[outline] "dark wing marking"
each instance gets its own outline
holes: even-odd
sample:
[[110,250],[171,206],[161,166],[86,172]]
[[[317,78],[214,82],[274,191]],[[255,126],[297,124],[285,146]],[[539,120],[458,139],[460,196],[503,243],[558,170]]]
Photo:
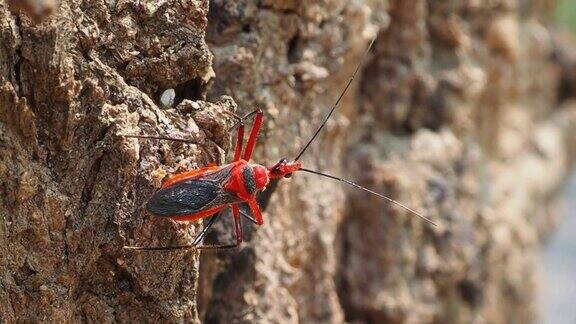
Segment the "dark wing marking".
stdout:
[[242,172],[245,188],[248,194],[253,195],[256,191],[256,184],[254,174],[252,167],[246,165],[242,171]]
[[239,198],[225,191],[222,187],[219,181],[203,179],[191,179],[183,181],[157,191],[148,202],[146,207],[149,212],[157,216],[168,217],[189,215],[197,213],[220,205],[238,202]]

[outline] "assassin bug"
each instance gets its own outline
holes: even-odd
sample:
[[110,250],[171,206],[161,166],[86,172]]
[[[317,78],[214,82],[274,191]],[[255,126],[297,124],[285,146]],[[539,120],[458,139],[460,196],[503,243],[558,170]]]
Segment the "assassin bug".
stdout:
[[[311,138],[292,161],[284,158],[269,168],[259,164],[249,163],[263,119],[263,111],[257,110],[243,117],[235,116],[239,121],[233,161],[229,164],[218,166],[210,166],[178,174],[169,178],[147,203],[146,208],[149,213],[156,216],[169,218],[176,221],[194,221],[210,217],[202,230],[190,245],[159,247],[149,247],[127,246],[123,248],[137,250],[170,250],[190,248],[201,249],[223,249],[237,247],[243,240],[241,217],[245,217],[257,225],[263,225],[263,217],[257,201],[257,194],[265,189],[271,180],[291,177],[294,172],[307,172],[342,182],[381,198],[402,208],[435,225],[430,219],[397,201],[347,180],[327,174],[304,168],[299,160],[321,131],[335,110],[353,81],[375,40],[373,39],[342,92]],[[231,207],[235,225],[236,243],[219,245],[199,245],[209,229],[214,223],[222,210],[229,206]],[[244,126],[243,121],[253,116],[254,120],[246,146],[243,152]],[[183,142],[193,142],[189,140],[157,136],[133,135],[122,135],[126,137],[173,140]],[[253,217],[243,211],[239,207],[241,203],[247,203]]]

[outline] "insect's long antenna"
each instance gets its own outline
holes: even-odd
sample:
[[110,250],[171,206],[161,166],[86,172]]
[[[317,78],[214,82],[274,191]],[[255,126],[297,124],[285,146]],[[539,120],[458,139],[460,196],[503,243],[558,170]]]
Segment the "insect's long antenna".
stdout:
[[438,225],[430,219],[401,203],[395,200],[376,192],[361,186],[355,183],[345,179],[339,178],[334,176],[309,169],[302,168],[298,170],[318,175],[342,182],[372,194],[376,196],[384,199],[391,203],[392,203],[412,213],[433,225],[436,226]]
[[307,143],[302,149],[293,161],[297,161],[307,149],[317,136],[323,128],[337,107],[353,81],[357,73],[363,64],[366,58],[376,39],[376,35],[371,41],[368,47],[364,53],[360,61],[356,67],[351,77],[348,81],[345,87],[339,96],[337,100],[318,128],[314,134]]

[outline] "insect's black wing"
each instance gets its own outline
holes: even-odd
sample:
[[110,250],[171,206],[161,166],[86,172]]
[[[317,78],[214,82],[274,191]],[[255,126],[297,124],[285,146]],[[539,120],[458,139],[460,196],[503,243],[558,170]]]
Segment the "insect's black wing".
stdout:
[[148,202],[146,207],[149,212],[155,216],[168,217],[173,217],[189,215],[201,212],[218,206],[238,202],[242,200],[235,195],[227,191],[223,187],[223,183],[229,171],[226,167],[211,174],[195,178],[182,181],[161,189],[154,194]]

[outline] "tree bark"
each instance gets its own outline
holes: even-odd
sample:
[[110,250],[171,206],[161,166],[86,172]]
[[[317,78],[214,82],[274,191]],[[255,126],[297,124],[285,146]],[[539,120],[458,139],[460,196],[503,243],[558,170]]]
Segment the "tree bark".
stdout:
[[[0,322],[275,322],[451,323],[536,321],[537,264],[539,248],[556,224],[563,184],[576,156],[575,49],[549,26],[553,1],[324,1],[182,0],[148,1],[61,0],[57,8],[29,18],[29,6],[0,0]],[[283,157],[294,158],[339,95],[372,37],[377,42],[339,109],[301,161],[308,167],[348,178],[424,212],[439,225],[435,228],[401,209],[326,179],[298,173],[263,192],[266,207],[263,227],[245,226],[245,243],[237,250],[226,252],[137,252],[122,249],[124,245],[161,246],[189,244],[202,224],[180,223],[147,215],[143,205],[169,174],[230,160],[232,112],[242,115],[260,107],[266,117],[253,160],[270,166]],[[226,214],[205,242],[232,241],[232,219]],[[147,134],[189,139],[191,143],[125,138],[121,134]],[[169,89],[175,89],[174,103],[165,99]]]

